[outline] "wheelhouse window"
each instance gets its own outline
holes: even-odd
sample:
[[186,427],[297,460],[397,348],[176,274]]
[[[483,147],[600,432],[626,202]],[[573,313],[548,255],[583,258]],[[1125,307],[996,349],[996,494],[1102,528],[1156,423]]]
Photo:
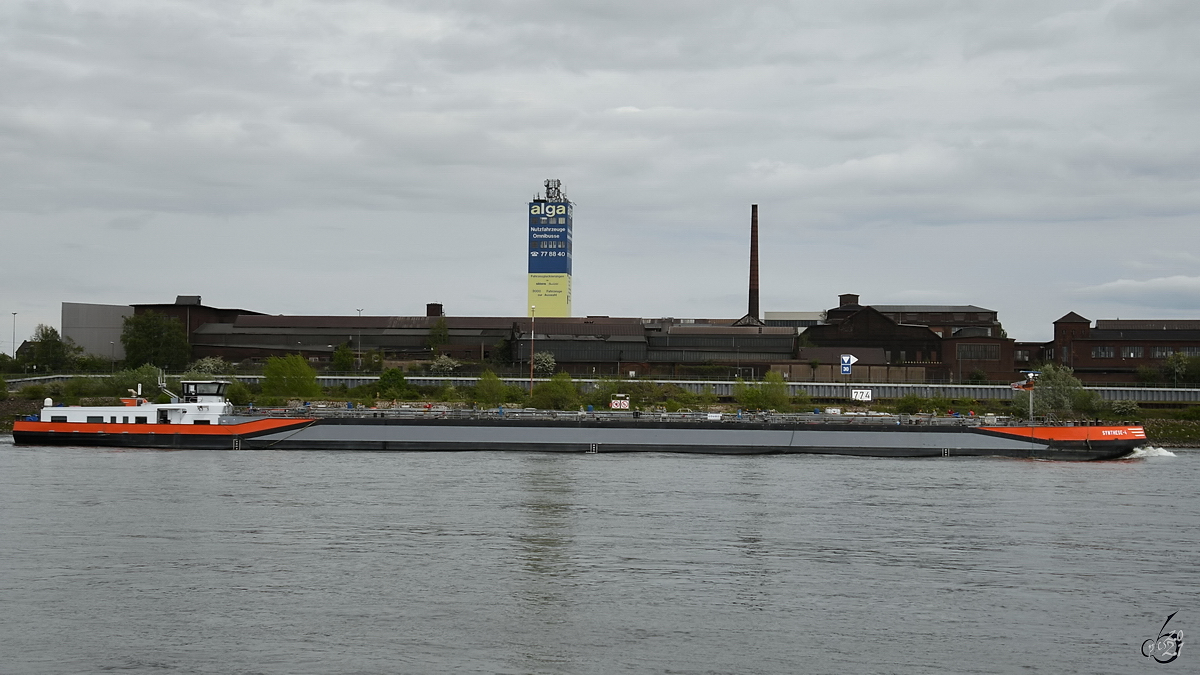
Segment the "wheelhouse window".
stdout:
[[182,382],[184,396],[223,396],[227,387],[227,383],[223,382]]

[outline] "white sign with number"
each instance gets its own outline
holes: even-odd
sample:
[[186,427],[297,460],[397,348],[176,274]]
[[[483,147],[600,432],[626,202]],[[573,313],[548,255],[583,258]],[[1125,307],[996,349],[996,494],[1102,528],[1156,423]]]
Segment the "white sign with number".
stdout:
[[852,390],[852,400],[867,402],[872,401],[872,390]]

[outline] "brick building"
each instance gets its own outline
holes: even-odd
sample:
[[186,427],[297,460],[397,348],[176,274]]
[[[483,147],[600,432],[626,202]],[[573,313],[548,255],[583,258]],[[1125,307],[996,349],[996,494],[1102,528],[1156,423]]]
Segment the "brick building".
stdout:
[[1200,320],[1097,320],[1093,328],[1091,321],[1073,311],[1054,322],[1054,340],[1041,346],[1040,359],[1071,367],[1081,380],[1092,382],[1133,382],[1160,371],[1167,358],[1176,353],[1200,357]]

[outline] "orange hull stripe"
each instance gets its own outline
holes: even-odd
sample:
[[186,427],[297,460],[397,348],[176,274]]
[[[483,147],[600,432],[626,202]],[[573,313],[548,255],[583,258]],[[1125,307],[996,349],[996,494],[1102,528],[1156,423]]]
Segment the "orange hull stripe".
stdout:
[[1137,426],[1096,426],[1092,427],[979,427],[983,430],[1023,438],[1032,438],[1051,441],[1100,441],[1123,440],[1145,440],[1146,436],[1143,427]]
[[288,418],[271,418],[230,425],[153,424],[93,423],[75,423],[14,421],[14,431],[101,434],[146,434],[210,436],[230,436],[282,429],[309,424],[313,420]]

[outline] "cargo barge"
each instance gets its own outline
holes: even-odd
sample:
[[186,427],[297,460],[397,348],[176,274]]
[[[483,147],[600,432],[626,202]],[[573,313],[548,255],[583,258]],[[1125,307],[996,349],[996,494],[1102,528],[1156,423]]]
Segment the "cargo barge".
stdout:
[[182,382],[183,394],[167,404],[153,404],[139,396],[123,399],[123,406],[63,407],[48,400],[38,416],[15,422],[13,434],[16,445],[84,446],[179,449],[418,451],[463,451],[486,450],[597,453],[606,452],[661,452],[727,454],[827,454],[878,457],[934,457],[993,456],[1077,461],[1118,459],[1147,444],[1143,427],[1135,425],[1087,426],[1043,425],[1010,425],[973,418],[912,418],[900,416],[764,415],[595,413],[522,410],[457,411],[424,409],[362,410],[288,410],[259,415],[236,415],[224,395],[227,382]]

